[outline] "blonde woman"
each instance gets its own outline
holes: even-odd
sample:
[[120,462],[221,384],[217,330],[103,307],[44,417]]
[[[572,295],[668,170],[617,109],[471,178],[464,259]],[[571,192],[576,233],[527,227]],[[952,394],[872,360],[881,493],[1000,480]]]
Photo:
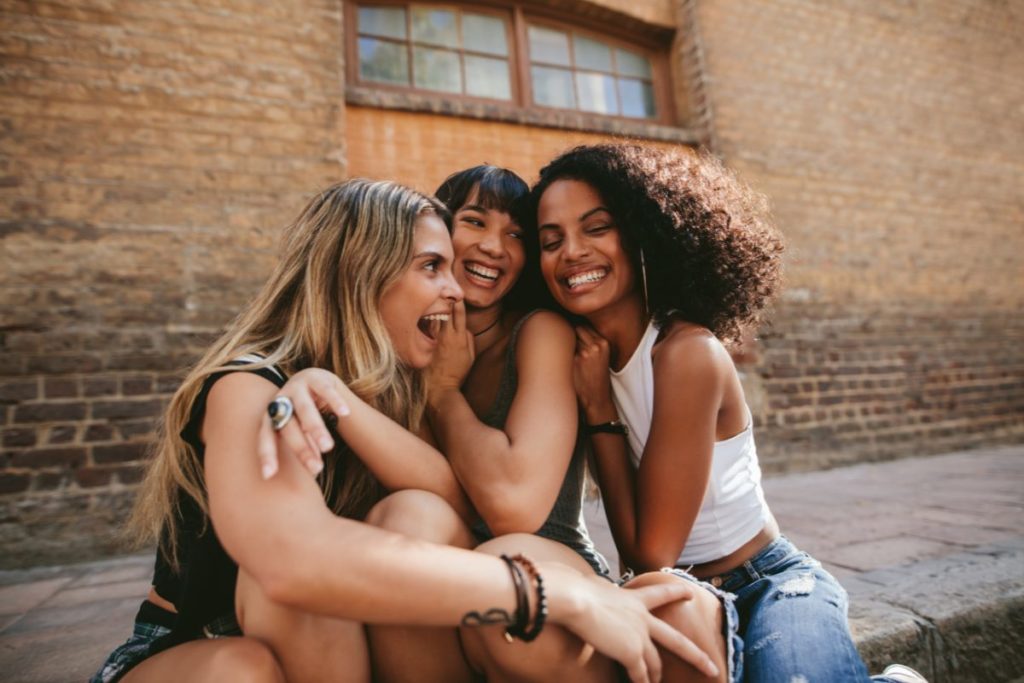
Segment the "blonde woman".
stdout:
[[[142,537],[160,539],[153,586],[136,619],[134,635],[110,656],[93,680],[369,681],[371,676],[363,623],[434,625],[502,624],[513,636],[540,630],[546,621],[567,627],[594,648],[624,663],[634,681],[658,680],[661,668],[654,641],[687,658],[700,662],[704,656],[647,610],[691,595],[690,589],[659,587],[631,594],[585,579],[569,569],[522,558],[499,558],[415,541],[359,522],[385,492],[422,488],[461,516],[468,514],[464,496],[443,456],[408,431],[417,428],[425,401],[420,371],[431,362],[439,329],[463,294],[451,275],[452,250],[442,205],[396,184],[356,180],[331,187],[314,198],[286,231],[282,259],[264,288],[192,370],[171,401],[153,464],[142,488],[133,522]],[[256,456],[271,429],[278,429],[286,457],[255,466]],[[308,417],[324,409],[338,418],[332,434]],[[305,433],[291,417],[293,409],[310,426]]]

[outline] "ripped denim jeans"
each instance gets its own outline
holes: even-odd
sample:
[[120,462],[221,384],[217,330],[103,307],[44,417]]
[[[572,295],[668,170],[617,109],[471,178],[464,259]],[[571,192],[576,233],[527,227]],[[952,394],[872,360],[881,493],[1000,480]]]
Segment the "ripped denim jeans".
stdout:
[[846,592],[818,561],[798,549],[785,537],[780,536],[738,568],[711,579],[712,584],[736,595],[735,605],[740,617],[739,633],[743,641],[743,664],[744,680],[750,683],[843,683],[885,679],[870,679],[852,639],[847,620],[848,598]]

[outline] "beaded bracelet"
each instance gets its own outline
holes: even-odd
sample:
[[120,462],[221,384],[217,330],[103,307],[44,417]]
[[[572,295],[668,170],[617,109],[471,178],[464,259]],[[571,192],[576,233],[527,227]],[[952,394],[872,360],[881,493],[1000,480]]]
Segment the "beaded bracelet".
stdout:
[[504,632],[505,638],[510,644],[513,640],[513,636],[524,631],[529,621],[529,607],[526,580],[522,570],[511,557],[502,553],[501,558],[507,565],[512,578],[516,596],[516,610],[513,624],[509,625]]
[[[511,567],[518,563],[522,565],[534,580],[535,584],[537,604],[532,626],[527,629],[525,621],[521,623],[517,612],[516,623],[506,629],[505,633],[507,641],[514,637],[524,642],[531,642],[540,634],[546,621],[548,610],[542,577],[533,561],[520,553],[510,558],[502,556]],[[525,585],[523,594],[525,598]]]

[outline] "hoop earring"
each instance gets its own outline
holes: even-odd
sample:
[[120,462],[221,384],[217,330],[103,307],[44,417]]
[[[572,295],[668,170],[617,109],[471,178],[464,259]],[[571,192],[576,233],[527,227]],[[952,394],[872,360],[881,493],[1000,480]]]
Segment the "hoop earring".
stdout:
[[642,282],[642,288],[644,309],[645,313],[650,314],[650,310],[647,278],[644,251],[641,248],[640,253],[640,259]]

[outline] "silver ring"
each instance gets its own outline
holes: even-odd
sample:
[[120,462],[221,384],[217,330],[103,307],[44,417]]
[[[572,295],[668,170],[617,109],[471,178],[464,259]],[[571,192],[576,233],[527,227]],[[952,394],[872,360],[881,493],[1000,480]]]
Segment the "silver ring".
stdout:
[[277,396],[268,406],[268,413],[271,419],[272,426],[275,431],[281,430],[290,420],[294,413],[294,407],[292,402],[287,396]]

